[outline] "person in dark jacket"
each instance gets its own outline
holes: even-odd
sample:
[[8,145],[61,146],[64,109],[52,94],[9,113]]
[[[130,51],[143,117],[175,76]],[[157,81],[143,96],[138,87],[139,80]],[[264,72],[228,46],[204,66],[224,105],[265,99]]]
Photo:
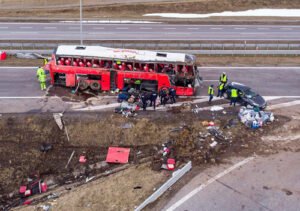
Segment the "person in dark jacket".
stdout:
[[167,91],[166,89],[161,89],[159,95],[160,95],[160,99],[161,105],[164,105],[164,107],[168,99],[167,96],[168,96]]
[[145,92],[141,93],[141,98],[143,110],[146,111],[147,103],[147,96]]
[[174,103],[176,103],[176,90],[174,88],[170,88],[169,90],[169,94],[171,101],[172,105]]
[[156,109],[156,103],[157,97],[158,95],[156,91],[154,91],[151,93],[150,100],[150,106],[154,105],[153,106],[154,110]]

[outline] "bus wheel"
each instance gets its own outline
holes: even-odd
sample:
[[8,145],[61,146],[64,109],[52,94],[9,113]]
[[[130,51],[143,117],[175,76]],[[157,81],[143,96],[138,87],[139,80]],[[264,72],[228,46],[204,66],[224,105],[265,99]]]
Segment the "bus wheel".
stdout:
[[83,80],[79,82],[79,89],[82,90],[83,90],[87,89],[89,85],[88,84],[86,81]]
[[99,82],[97,81],[95,81],[90,84],[90,88],[95,91],[99,91],[101,87]]

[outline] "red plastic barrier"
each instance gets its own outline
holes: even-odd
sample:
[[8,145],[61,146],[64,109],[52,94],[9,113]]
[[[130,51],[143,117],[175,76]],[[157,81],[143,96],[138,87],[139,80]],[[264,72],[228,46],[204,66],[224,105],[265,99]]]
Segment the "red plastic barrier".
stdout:
[[0,60],[5,60],[7,57],[7,55],[5,51],[0,51]]

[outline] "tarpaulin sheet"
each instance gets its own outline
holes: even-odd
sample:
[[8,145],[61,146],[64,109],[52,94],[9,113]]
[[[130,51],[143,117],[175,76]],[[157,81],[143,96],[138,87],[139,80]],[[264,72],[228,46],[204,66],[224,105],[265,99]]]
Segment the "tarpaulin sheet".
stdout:
[[109,147],[108,152],[106,159],[106,162],[111,163],[128,163],[129,156],[130,150],[129,148],[110,147]]

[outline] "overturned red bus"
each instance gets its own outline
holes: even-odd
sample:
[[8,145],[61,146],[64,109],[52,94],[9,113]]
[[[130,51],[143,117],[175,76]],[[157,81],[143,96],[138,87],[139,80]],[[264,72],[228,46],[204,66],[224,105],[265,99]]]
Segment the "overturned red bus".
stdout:
[[117,88],[121,90],[125,87],[139,80],[140,85],[139,89],[159,90],[165,87],[175,87],[177,95],[190,96],[194,94],[195,80],[195,76],[197,76],[197,70],[195,64],[195,58],[193,55],[178,53],[160,52],[124,49],[117,49],[98,46],[85,46],[61,45],[56,48],[52,56],[52,60],[49,64],[52,85],[60,85],[68,87],[77,87],[82,90],[89,88],[98,91],[105,91],[114,90]]

